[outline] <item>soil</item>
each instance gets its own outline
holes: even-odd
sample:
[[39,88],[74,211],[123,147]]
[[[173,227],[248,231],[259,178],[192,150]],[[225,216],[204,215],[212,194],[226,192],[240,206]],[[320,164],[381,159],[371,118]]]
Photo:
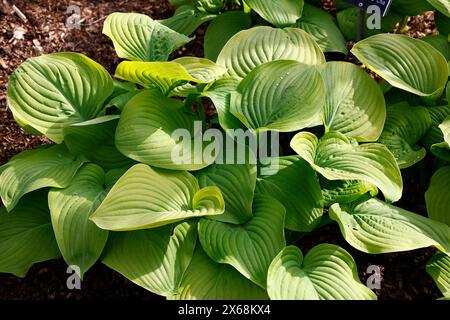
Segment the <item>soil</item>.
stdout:
[[[0,0],[0,165],[21,151],[33,148],[40,144],[49,142],[46,138],[33,136],[26,133],[15,123],[6,103],[6,86],[9,76],[18,65],[28,58],[46,53],[66,51],[81,52],[100,63],[112,73],[119,62],[111,43],[101,32],[103,21],[109,13],[120,11],[144,13],[156,19],[165,19],[174,13],[167,1],[139,0],[122,0],[118,1],[94,0],[67,1],[49,0]],[[36,264],[31,268],[26,277],[22,279],[8,274],[0,274],[0,299],[26,300],[81,299],[114,299],[151,300],[160,298],[137,286],[119,274],[98,263],[85,275],[81,290],[69,290],[66,284],[67,276],[67,267],[63,260],[59,259]],[[436,249],[430,248],[402,253],[375,255],[365,254],[350,247],[342,237],[336,224],[329,224],[301,239],[297,244],[305,252],[314,246],[324,242],[338,244],[350,252],[357,263],[361,280],[365,283],[370,275],[365,272],[370,265],[378,266],[381,271],[381,289],[376,290],[379,299],[389,300],[396,299],[436,299],[442,295],[425,271],[425,264]],[[432,12],[421,16],[409,18],[408,33],[418,37],[435,32]],[[174,56],[187,55],[202,56],[202,44],[205,27],[198,30],[194,41],[174,54]],[[80,7],[81,29],[66,29],[66,23],[71,15],[67,10],[70,5],[76,5]],[[414,201],[405,200],[406,205],[417,212],[423,212],[423,200],[413,195]],[[415,194],[417,182],[407,179],[405,183]],[[23,13],[25,19],[14,11],[13,4]],[[330,1],[326,0],[326,7],[331,9]]]

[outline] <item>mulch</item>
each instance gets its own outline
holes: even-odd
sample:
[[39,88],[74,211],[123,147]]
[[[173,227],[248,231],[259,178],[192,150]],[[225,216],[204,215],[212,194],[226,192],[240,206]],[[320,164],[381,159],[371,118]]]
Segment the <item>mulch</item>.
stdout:
[[[119,61],[110,42],[101,32],[103,20],[112,12],[137,12],[146,14],[156,19],[165,19],[174,13],[167,1],[135,0],[108,1],[102,0],[60,1],[54,0],[0,0],[0,165],[21,151],[33,148],[42,143],[51,143],[48,139],[27,134],[15,123],[6,103],[6,87],[9,76],[15,68],[27,58],[47,53],[69,51],[81,52],[103,65],[112,74]],[[35,264],[24,279],[7,274],[0,274],[0,299],[29,299],[33,300],[74,299],[126,299],[151,300],[160,298],[135,285],[119,274],[98,263],[85,275],[81,290],[69,290],[66,284],[67,276],[67,267],[62,259]],[[382,273],[381,290],[375,290],[380,299],[435,299],[442,296],[432,280],[426,273],[424,266],[436,249],[430,248],[401,253],[377,255],[368,255],[354,249],[348,245],[342,237],[335,223],[323,227],[301,239],[298,244],[304,252],[316,245],[324,242],[338,244],[350,252],[357,263],[361,280],[365,283],[370,275],[365,272],[370,265],[378,265]],[[418,37],[435,32],[433,13],[428,13],[421,16],[410,18],[408,34]],[[174,54],[174,57],[183,55],[202,56],[202,42],[205,28],[200,28],[194,41]],[[81,29],[68,29],[65,22],[70,21],[72,12],[67,12],[68,5],[77,5],[80,9]],[[25,21],[14,11],[13,4],[26,16]],[[329,1],[325,0],[327,7],[331,8]]]

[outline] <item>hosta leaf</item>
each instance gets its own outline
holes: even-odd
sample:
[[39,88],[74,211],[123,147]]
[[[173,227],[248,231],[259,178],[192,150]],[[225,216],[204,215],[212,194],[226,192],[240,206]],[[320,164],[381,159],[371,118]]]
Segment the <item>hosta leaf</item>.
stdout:
[[75,154],[83,154],[91,161],[106,169],[110,169],[124,167],[129,165],[134,162],[120,153],[115,146],[115,132],[118,122],[119,116],[115,115],[113,116],[109,115],[98,118],[96,123],[89,121],[65,127],[63,130],[65,143],[68,149]]
[[202,82],[209,83],[220,78],[227,73],[227,70],[223,67],[216,64],[210,60],[204,58],[190,57],[180,57],[173,61],[183,66],[189,73],[193,77],[202,81]]
[[272,198],[264,196],[256,196],[253,205],[253,217],[246,223],[242,225],[234,225],[207,219],[200,220],[199,225],[199,239],[202,246],[205,251],[215,262],[229,264],[235,268],[246,277],[263,288],[266,288],[266,283],[267,271],[271,261],[285,245],[284,230],[284,225],[285,209],[279,202]]
[[238,79],[231,77],[226,77],[216,81],[212,83],[206,87],[204,92],[200,93],[203,97],[207,97],[211,99],[217,111],[220,125],[225,129],[233,129],[242,128],[243,124],[231,113],[230,108],[231,93],[235,91],[240,81]]
[[443,134],[444,141],[440,143],[432,144],[431,149],[432,153],[438,157],[446,161],[450,161],[450,116],[448,116],[439,126],[439,127]]
[[430,35],[423,38],[421,39],[424,41],[430,44],[435,48],[441,52],[447,61],[450,60],[450,44],[447,36],[439,35]]
[[348,51],[345,40],[332,15],[321,9],[305,2],[302,17],[296,22],[295,26],[302,29],[310,34],[311,36],[317,43],[323,52],[341,52],[347,55]]
[[325,98],[325,87],[322,77],[315,67],[306,65],[295,61],[284,61],[274,61],[257,67],[245,77],[239,85],[236,92],[231,94],[231,112],[245,124],[248,128],[260,130],[275,130],[285,132],[295,131],[315,124],[320,115]]
[[338,223],[342,233],[347,242],[355,248],[364,252],[374,254],[407,251],[427,247],[433,245],[450,255],[450,227],[444,224],[391,205],[374,198],[358,200],[356,203],[345,205],[335,204],[330,207],[330,217]]
[[318,65],[326,62],[323,54],[320,48],[311,36],[301,29],[293,28],[278,29],[265,26],[261,26],[242,31],[233,36],[227,43],[221,52],[217,60],[218,64],[227,68],[230,76],[239,78],[243,78],[251,71],[258,66],[267,62],[278,60],[295,60],[302,63],[310,65]]
[[335,203],[350,203],[356,200],[362,196],[368,193],[373,196],[376,196],[378,193],[378,188],[374,185],[368,182],[361,180],[327,180],[321,176],[320,180],[320,184],[324,201],[324,206],[329,207]]
[[243,276],[232,267],[226,264],[219,264],[210,259],[204,251],[197,245],[193,258],[182,280],[178,294],[171,296],[167,299],[190,300],[262,300],[268,298],[266,292],[261,288]]
[[448,78],[448,69],[447,62],[440,52],[426,42],[403,35],[393,34],[379,34],[358,42],[351,51],[362,63],[385,79],[393,86],[420,96],[429,96],[432,98],[439,98],[443,91]]
[[447,0],[427,0],[432,6],[442,13],[448,17],[450,17],[450,2]]
[[51,189],[49,193],[48,199],[51,215],[52,223],[58,245],[65,260],[68,265],[75,265],[80,268],[81,278],[87,270],[97,261],[101,254],[108,238],[108,231],[100,229],[89,219],[90,216],[100,204],[106,195],[108,190],[113,185],[108,185],[105,174],[102,168],[94,164],[88,164],[80,169],[69,186],[64,189]]
[[324,122],[327,129],[331,131],[337,131],[343,133],[360,141],[376,141],[380,135],[382,131],[386,117],[386,107],[383,94],[377,83],[365,72],[356,65],[344,62],[329,62],[321,67],[321,72],[325,81],[326,91],[326,100],[324,110]]
[[9,214],[4,207],[0,207],[0,272],[11,273],[20,277],[24,277],[31,266],[35,263],[57,258],[60,254],[51,225],[50,216],[47,204],[47,191],[39,191],[26,195],[18,205]]
[[202,81],[191,76],[183,66],[175,62],[151,62],[129,61],[125,61],[120,63],[116,70],[115,77],[124,80],[130,81],[138,84],[146,88],[157,87],[166,95],[177,86],[190,82],[202,82]]
[[429,129],[432,123],[430,115],[426,108],[422,107],[412,107],[400,104],[388,107],[387,112],[387,119],[382,133],[379,142],[387,146],[395,157],[398,164],[401,169],[407,168],[422,160],[426,154],[426,150],[416,145]]
[[206,12],[201,12],[193,6],[189,5],[185,5],[178,8],[173,16],[167,19],[158,21],[163,25],[181,34],[188,36],[192,34],[201,25],[206,22],[213,20],[217,15]]
[[450,106],[438,106],[434,107],[428,107],[427,110],[431,117],[432,122],[431,126],[421,141],[425,146],[428,150],[434,144],[439,143],[443,141],[443,133],[439,126],[450,114]]
[[52,187],[63,188],[68,186],[77,171],[85,161],[85,157],[72,155],[63,144],[58,146],[44,147],[29,151],[25,151],[12,158],[8,163],[0,167],[0,194],[3,203],[8,211],[12,210],[22,196],[29,192],[47,187]]
[[255,11],[264,19],[274,25],[278,27],[282,27],[289,26],[295,23],[302,15],[302,13],[304,2],[303,0],[280,0],[276,1],[270,0],[245,0],[245,2],[249,7]]
[[434,174],[431,180],[429,188],[425,194],[425,198],[429,217],[435,220],[443,222],[450,226],[450,167],[448,166],[440,169]]
[[197,176],[200,187],[217,186],[222,192],[226,205],[224,214],[210,217],[212,219],[229,223],[240,224],[244,223],[252,217],[252,203],[255,189],[256,179],[256,166],[248,164],[214,164],[199,172]]
[[54,53],[29,59],[18,67],[11,76],[8,85],[8,104],[15,117],[22,123],[31,127],[50,138],[54,142],[59,143],[63,142],[62,130],[64,126],[71,124],[85,121],[96,117],[102,109],[104,102],[113,91],[113,82],[107,71],[100,65],[83,55],[76,53]]
[[404,15],[413,16],[420,14],[424,12],[433,10],[433,8],[431,4],[426,1],[422,0],[395,0],[393,1],[392,2],[392,9],[401,13]]
[[386,199],[393,202],[401,198],[403,185],[400,171],[394,157],[384,145],[374,143],[358,145],[341,133],[335,132],[330,132],[326,134],[319,140],[313,134],[306,132],[302,132],[295,135],[291,142],[291,147],[303,158],[311,164],[313,168],[329,180],[361,180],[366,181],[378,187],[383,193]]
[[450,17],[448,17],[441,13],[437,11],[436,11],[434,15],[435,17],[435,22],[438,29],[440,35],[443,35],[448,37],[450,34]]
[[184,222],[175,226],[171,225],[149,230],[126,232],[112,232],[103,256],[103,263],[112,269],[120,273],[136,284],[156,294],[164,296],[171,296],[177,292],[183,276],[191,261],[195,248],[197,233],[197,224],[193,222]]
[[297,156],[280,157],[276,174],[272,175],[261,176],[258,180],[257,185],[257,192],[261,194],[265,194],[273,197],[282,203],[286,209],[285,228],[289,230],[304,232],[312,231],[317,226],[321,219],[323,212],[323,201],[319,183],[315,173],[307,162]]
[[120,13],[116,12],[109,15],[104,22],[103,33],[109,37],[113,42],[117,55],[121,58],[138,61],[166,61],[171,53],[176,49],[189,42],[191,39],[169,28],[145,15],[136,13]]
[[292,246],[288,246],[280,252],[270,265],[267,285],[269,296],[273,300],[376,300],[376,295],[368,288],[361,283],[358,277],[357,267],[355,262],[349,253],[338,246],[330,244],[322,244],[312,248],[304,257],[299,248]]
[[187,172],[155,169],[143,164],[137,164],[127,171],[116,183],[100,206],[90,218],[101,228],[109,230],[121,231],[153,228],[169,224],[189,218],[220,214],[224,213],[224,201],[220,190],[216,187],[211,187],[200,189],[196,178]]
[[426,269],[427,273],[433,278],[436,284],[444,296],[446,298],[450,298],[450,257],[442,253],[437,253],[427,262]]
[[227,42],[232,36],[241,31],[251,27],[251,15],[238,11],[229,11],[231,12],[226,12],[218,16],[209,24],[205,34],[204,44],[205,58],[216,61],[221,51]]
[[[122,114],[115,135],[117,149],[126,156],[137,161],[161,168],[180,170],[199,170],[209,165],[203,162],[203,158],[201,154],[196,154],[195,150],[190,151],[188,147],[184,148],[185,144],[189,146],[194,146],[194,139],[196,135],[194,122],[196,119],[194,115],[187,113],[183,105],[180,101],[168,98],[163,95],[159,91],[150,89],[142,92],[129,101]],[[177,139],[173,133],[178,129],[186,129],[190,136],[191,140]],[[180,159],[174,159],[174,155],[179,156]]]

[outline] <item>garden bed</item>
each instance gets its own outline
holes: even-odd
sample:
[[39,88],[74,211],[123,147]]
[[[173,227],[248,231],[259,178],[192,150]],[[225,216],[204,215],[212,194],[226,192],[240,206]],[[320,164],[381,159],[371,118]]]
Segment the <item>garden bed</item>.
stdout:
[[[15,123],[6,103],[6,84],[12,71],[27,58],[45,53],[69,51],[81,52],[103,65],[111,74],[119,62],[111,42],[101,33],[104,17],[113,12],[140,12],[157,19],[169,18],[173,13],[173,9],[164,1],[139,0],[135,1],[74,1],[69,3],[81,7],[82,28],[70,30],[65,27],[67,3],[54,0],[3,1],[0,6],[0,164],[6,163],[12,156],[24,150],[33,148],[40,144],[50,142],[45,138],[37,137],[27,134]],[[62,259],[34,265],[24,279],[6,274],[0,274],[0,299],[161,299],[136,285],[98,262],[87,274],[82,284],[82,290],[68,290],[66,284],[66,263]],[[438,299],[441,295],[433,281],[425,271],[425,265],[436,249],[430,248],[401,253],[374,255],[364,254],[348,245],[342,237],[336,223],[324,227],[300,240],[297,244],[304,252],[321,243],[334,243],[346,249],[354,258],[357,263],[361,281],[365,283],[368,276],[365,272],[370,265],[380,266],[382,272],[381,289],[375,291],[379,299]],[[401,206],[418,213],[424,213],[424,200],[416,196],[415,177],[406,172],[404,181],[406,193]],[[433,15],[428,14],[411,18],[409,22],[409,33],[418,37],[434,32]],[[176,55],[202,56],[202,43],[204,28],[200,28],[196,34],[196,40],[178,51]],[[13,4],[26,16],[26,22],[13,9]]]

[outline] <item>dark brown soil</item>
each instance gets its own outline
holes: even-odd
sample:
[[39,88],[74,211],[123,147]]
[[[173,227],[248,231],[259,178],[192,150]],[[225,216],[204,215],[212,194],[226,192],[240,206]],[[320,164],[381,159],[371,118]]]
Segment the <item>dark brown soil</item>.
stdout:
[[[103,20],[109,13],[118,11],[127,12],[133,11],[147,14],[156,19],[163,19],[172,15],[173,10],[166,1],[140,0],[122,0],[118,1],[96,0],[65,1],[49,0],[0,0],[0,165],[22,150],[29,149],[43,143],[49,143],[47,139],[26,134],[14,121],[6,103],[6,86],[9,76],[15,68],[27,58],[45,53],[65,51],[77,51],[85,54],[103,65],[112,73],[119,61],[109,40],[101,34]],[[66,284],[67,276],[65,263],[60,259],[34,265],[24,280],[8,274],[0,274],[0,299],[30,299],[34,300],[71,299],[129,299],[150,300],[159,298],[132,283],[100,263],[96,265],[86,274],[81,290],[68,290]],[[378,265],[382,271],[381,289],[376,291],[380,299],[436,299],[441,295],[432,280],[426,273],[424,267],[426,262],[435,250],[431,249],[418,250],[404,253],[377,255],[364,254],[350,247],[344,240],[335,224],[330,224],[300,240],[298,244],[304,252],[316,245],[325,242],[338,244],[350,252],[357,262],[361,280],[365,283],[368,276],[365,272],[370,265]],[[411,18],[408,24],[410,28],[408,32],[417,36],[434,32],[433,17],[431,13],[424,16]],[[78,5],[81,10],[81,29],[68,30],[64,25],[69,17],[66,13],[68,5]],[[202,56],[203,27],[196,33],[196,39],[185,48],[181,49],[176,55],[187,55]],[[23,21],[13,10],[13,4],[26,16],[27,22]]]

